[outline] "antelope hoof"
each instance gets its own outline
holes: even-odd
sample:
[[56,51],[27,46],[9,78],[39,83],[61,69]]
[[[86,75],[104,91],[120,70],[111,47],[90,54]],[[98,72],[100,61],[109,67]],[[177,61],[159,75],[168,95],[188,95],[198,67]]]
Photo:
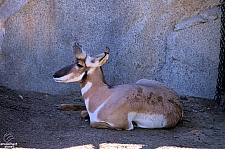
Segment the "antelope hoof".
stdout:
[[57,110],[62,110],[62,108],[61,104],[56,104],[58,105],[54,105]]
[[81,115],[80,113],[81,118],[85,119],[89,119],[90,118],[88,112],[86,111],[81,111]]

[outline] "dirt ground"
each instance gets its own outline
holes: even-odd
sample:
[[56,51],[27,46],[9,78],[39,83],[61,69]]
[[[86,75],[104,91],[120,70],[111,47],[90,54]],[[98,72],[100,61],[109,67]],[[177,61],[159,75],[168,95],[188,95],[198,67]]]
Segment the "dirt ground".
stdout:
[[131,131],[121,131],[102,129],[98,129],[90,128],[88,121],[80,118],[80,111],[61,111],[56,109],[55,105],[63,103],[74,103],[83,105],[84,103],[79,94],[75,94],[67,97],[50,95],[31,92],[27,92],[13,91],[0,85],[0,148],[11,148],[9,147],[28,149],[26,148],[45,149],[59,149],[94,148],[108,149],[109,148],[127,148],[131,149],[142,148],[150,149],[195,148],[201,148],[220,149],[225,148],[225,112],[221,112],[221,108],[217,106],[215,101],[190,97],[183,97],[181,101],[183,105],[184,112],[184,116],[181,122],[176,127],[168,129],[143,129],[137,128]]

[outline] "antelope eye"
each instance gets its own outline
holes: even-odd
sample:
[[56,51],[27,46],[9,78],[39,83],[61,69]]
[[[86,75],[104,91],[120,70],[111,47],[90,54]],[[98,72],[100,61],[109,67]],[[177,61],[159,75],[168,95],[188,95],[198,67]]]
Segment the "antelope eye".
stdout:
[[84,67],[82,65],[78,63],[77,66],[80,68]]

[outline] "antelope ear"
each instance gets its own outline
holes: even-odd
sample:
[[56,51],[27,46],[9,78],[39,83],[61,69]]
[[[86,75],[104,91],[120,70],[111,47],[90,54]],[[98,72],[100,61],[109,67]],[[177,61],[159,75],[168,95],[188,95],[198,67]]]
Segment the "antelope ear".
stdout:
[[81,45],[80,45],[78,40],[76,39],[75,41],[71,42],[74,52],[76,58],[79,59],[85,59],[86,55],[86,53],[83,49]]
[[99,67],[105,64],[109,56],[109,49],[110,48],[106,47],[106,51],[105,52],[100,54],[96,56],[87,56],[86,62],[86,66],[89,67]]

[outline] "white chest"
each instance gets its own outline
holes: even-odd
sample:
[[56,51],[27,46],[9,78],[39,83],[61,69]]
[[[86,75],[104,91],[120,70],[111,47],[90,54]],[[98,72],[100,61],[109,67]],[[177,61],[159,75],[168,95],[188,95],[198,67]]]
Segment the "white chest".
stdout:
[[91,82],[87,82],[85,86],[81,89],[81,92],[82,96],[91,88],[92,84]]
[[85,102],[86,107],[90,118],[90,122],[102,122],[98,117],[98,115],[99,111],[103,108],[101,107],[105,107],[104,106],[107,101],[103,102],[94,112],[90,112],[89,109],[89,105],[90,107],[89,103],[89,99],[86,99]]

